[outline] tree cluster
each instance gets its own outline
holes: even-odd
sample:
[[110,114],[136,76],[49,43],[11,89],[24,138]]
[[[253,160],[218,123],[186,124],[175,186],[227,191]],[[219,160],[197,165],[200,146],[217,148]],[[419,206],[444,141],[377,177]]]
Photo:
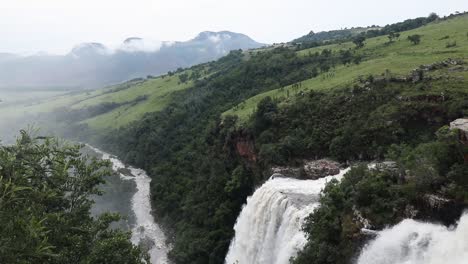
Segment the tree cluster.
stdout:
[[23,131],[14,146],[0,145],[0,263],[32,263],[81,263],[85,264],[118,263],[124,264],[143,263],[149,258],[130,242],[130,233],[110,228],[110,224],[120,219],[118,215],[107,213],[96,218],[91,216],[90,211],[93,202],[90,196],[100,194],[99,185],[104,183],[103,177],[111,173],[109,163],[80,155],[80,146],[70,146],[51,138],[37,138]]

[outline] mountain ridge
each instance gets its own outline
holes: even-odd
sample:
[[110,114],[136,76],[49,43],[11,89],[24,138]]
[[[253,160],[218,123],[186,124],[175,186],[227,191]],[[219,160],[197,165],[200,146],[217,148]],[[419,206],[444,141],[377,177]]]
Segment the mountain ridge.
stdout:
[[30,56],[17,56],[13,54],[0,55],[0,88],[11,87],[36,87],[59,86],[71,89],[82,88],[95,88],[118,83],[134,78],[150,75],[159,75],[178,68],[183,68],[217,59],[225,55],[232,50],[258,48],[264,45],[243,34],[226,31],[215,32],[205,31],[200,33],[194,38],[187,41],[169,42],[170,41],[158,42],[136,37],[130,37],[124,40],[121,45],[114,50],[101,43],[95,42],[87,42],[78,44],[72,48],[70,52],[64,55],[50,55],[38,54]]

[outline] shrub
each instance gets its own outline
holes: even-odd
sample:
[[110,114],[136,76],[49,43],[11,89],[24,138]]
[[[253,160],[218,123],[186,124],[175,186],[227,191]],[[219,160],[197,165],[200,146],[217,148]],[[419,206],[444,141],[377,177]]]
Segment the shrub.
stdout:
[[420,43],[421,39],[421,35],[415,34],[413,35],[408,36],[408,38],[407,39],[415,45],[418,45]]
[[447,42],[446,44],[446,48],[450,48],[455,47],[457,46],[457,42],[455,41],[451,41],[453,42]]

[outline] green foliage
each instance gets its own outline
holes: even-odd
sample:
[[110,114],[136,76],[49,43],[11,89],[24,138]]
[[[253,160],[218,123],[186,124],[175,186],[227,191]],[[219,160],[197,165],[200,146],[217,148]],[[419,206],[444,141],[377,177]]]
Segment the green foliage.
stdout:
[[[404,77],[413,69],[417,68],[421,65],[425,65],[451,58],[463,58],[468,50],[468,43],[465,34],[468,22],[468,14],[446,17],[445,18],[410,31],[402,32],[394,29],[376,37],[366,33],[366,45],[361,49],[353,49],[356,64],[343,66],[338,64],[333,69],[334,74],[331,79],[326,72],[315,78],[303,81],[303,91],[316,90],[327,90],[340,88],[351,83],[361,75],[373,74],[377,76],[389,69],[395,77]],[[294,94],[294,90],[290,85],[257,95],[241,103],[243,107],[230,109],[224,114],[235,114],[239,116],[240,123],[245,123],[259,101],[266,96],[274,98],[287,97],[287,93]],[[320,52],[324,49],[329,49],[336,54],[341,50],[349,50],[355,46],[349,39],[348,42],[331,43],[304,50],[298,51],[299,55],[304,56]],[[409,35],[418,34],[424,36],[424,45],[413,45],[407,41],[396,41],[389,45],[387,35],[391,32],[399,32],[402,39],[406,39]],[[457,47],[448,51],[439,39],[446,35],[450,35],[450,39],[457,42]],[[447,72],[451,77],[460,74],[453,72]]]
[[[145,169],[157,178],[152,187],[155,208],[159,215],[171,220],[168,224],[175,232],[174,247],[170,255],[173,260],[180,263],[222,263],[233,234],[232,227],[247,196],[251,193],[254,183],[260,181],[263,176],[259,171],[247,166],[236,154],[236,140],[243,135],[237,134],[237,118],[228,116],[221,122],[220,115],[235,104],[260,92],[287,85],[295,84],[316,75],[320,65],[322,71],[331,69],[340,62],[340,54],[327,50],[300,58],[294,50],[286,48],[278,48],[271,51],[251,54],[247,61],[242,51],[234,51],[209,66],[218,70],[208,78],[194,82],[194,87],[174,94],[175,100],[165,109],[160,112],[149,114],[142,120],[118,131],[114,131],[106,136],[107,148],[124,157],[127,161]],[[273,117],[277,114],[278,104],[270,98],[266,98],[258,107],[256,114],[258,118],[254,130],[263,130],[274,122]],[[295,137],[283,139],[282,153],[287,156],[295,155],[296,145],[301,144]],[[264,147],[259,156],[277,161],[273,151]],[[354,57],[354,53],[347,52],[347,60]],[[298,94],[301,86],[297,84],[296,89]],[[267,140],[267,133],[263,139]]]
[[92,203],[90,196],[100,194],[98,187],[103,181],[103,177],[111,172],[107,162],[80,156],[80,146],[69,146],[51,138],[35,138],[23,131],[14,146],[0,146],[0,263],[7,263],[120,263],[143,263],[143,255],[139,248],[132,245],[129,239],[131,234],[122,231],[109,229],[110,224],[119,219],[119,215],[105,214],[95,218],[91,217],[90,210]]
[[390,42],[392,42],[398,39],[399,39],[400,35],[400,33],[392,32],[388,35],[389,41]]
[[255,121],[254,128],[258,131],[262,131],[267,127],[271,125],[274,121],[275,116],[278,112],[278,108],[277,103],[274,102],[271,97],[266,97],[258,104],[256,113],[255,114]]
[[188,81],[189,77],[188,73],[184,72],[186,73],[183,73],[179,74],[179,79],[181,83],[186,83]]
[[392,144],[404,142],[411,144],[419,142],[424,138],[435,138],[434,134],[438,128],[456,118],[460,117],[462,109],[467,109],[466,105],[460,103],[468,100],[468,94],[451,91],[447,91],[448,99],[443,102],[430,102],[419,98],[426,98],[415,94],[411,99],[402,101],[403,94],[410,91],[414,92],[414,83],[394,83],[384,80],[376,80],[370,76],[362,79],[362,83],[368,83],[367,87],[355,86],[339,90],[319,92],[310,92],[294,97],[294,104],[279,104],[269,97],[262,100],[258,107],[258,111],[251,118],[250,125],[257,139],[257,145],[263,162],[273,164],[294,163],[296,159],[322,157],[332,157],[341,161],[352,160],[370,160],[383,158]]
[[353,41],[353,42],[356,46],[356,48],[360,48],[364,47],[365,43],[366,37],[362,35],[361,35],[354,37],[352,41]]
[[413,34],[415,35],[411,35],[407,37],[408,41],[412,42],[414,45],[418,45],[421,41],[421,35],[417,34]]
[[[400,32],[406,31],[418,28],[440,19],[438,15],[432,12],[428,17],[421,17],[413,19],[408,19],[402,22],[387,25],[381,28],[376,26],[372,26],[365,28],[356,28],[339,30],[335,30],[315,33],[312,30],[309,34],[295,40],[293,40],[293,43],[299,43],[299,48],[308,48],[334,43],[341,43],[352,40],[355,36],[362,36],[366,38],[369,38],[386,35],[390,35],[394,34],[390,40],[391,42],[395,37],[398,38],[396,35]],[[449,19],[463,14],[452,15],[444,19]]]
[[359,166],[352,169],[341,183],[334,181],[330,182],[324,190],[323,195],[320,200],[321,207],[308,217],[303,228],[307,234],[308,243],[302,252],[294,259],[293,263],[299,264],[303,263],[338,264],[350,263],[350,261],[361,245],[359,234],[362,225],[353,221],[355,212],[359,211],[365,217],[372,220],[372,224],[376,227],[381,227],[385,224],[400,220],[399,214],[406,203],[402,190],[395,188],[397,176],[387,171],[371,171],[365,166]]
[[376,229],[381,229],[386,226],[395,224],[408,216],[406,212],[406,208],[413,208],[417,211],[422,197],[426,194],[436,194],[455,199],[466,199],[468,192],[466,188],[467,184],[468,166],[464,164],[463,157],[458,150],[464,147],[447,127],[443,127],[437,131],[437,138],[426,142],[421,142],[413,147],[408,145],[393,145],[389,150],[388,156],[397,161],[397,168],[379,167],[372,169],[362,165],[352,168],[345,176],[341,183],[332,182],[327,185],[320,200],[321,206],[307,218],[304,230],[307,234],[308,242],[303,251],[294,259],[293,263],[298,264],[306,263],[310,264],[343,263],[349,263],[357,254],[366,241],[360,234],[362,223],[355,221],[357,212],[363,217]]

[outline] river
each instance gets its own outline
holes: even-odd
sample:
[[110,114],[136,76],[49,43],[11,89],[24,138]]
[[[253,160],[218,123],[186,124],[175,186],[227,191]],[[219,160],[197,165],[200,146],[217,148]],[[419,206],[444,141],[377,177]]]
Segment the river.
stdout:
[[125,165],[125,164],[116,157],[88,145],[92,151],[103,159],[111,161],[113,170],[118,174],[119,179],[109,179],[103,189],[106,193],[101,197],[95,197],[96,204],[92,212],[96,214],[106,211],[116,211],[122,214],[126,219],[118,224],[121,227],[130,229],[132,233],[131,241],[136,245],[141,245],[148,250],[152,264],[168,264],[167,255],[169,248],[166,244],[166,237],[160,226],[156,223],[152,213],[150,194],[150,185],[151,179],[144,170]]

